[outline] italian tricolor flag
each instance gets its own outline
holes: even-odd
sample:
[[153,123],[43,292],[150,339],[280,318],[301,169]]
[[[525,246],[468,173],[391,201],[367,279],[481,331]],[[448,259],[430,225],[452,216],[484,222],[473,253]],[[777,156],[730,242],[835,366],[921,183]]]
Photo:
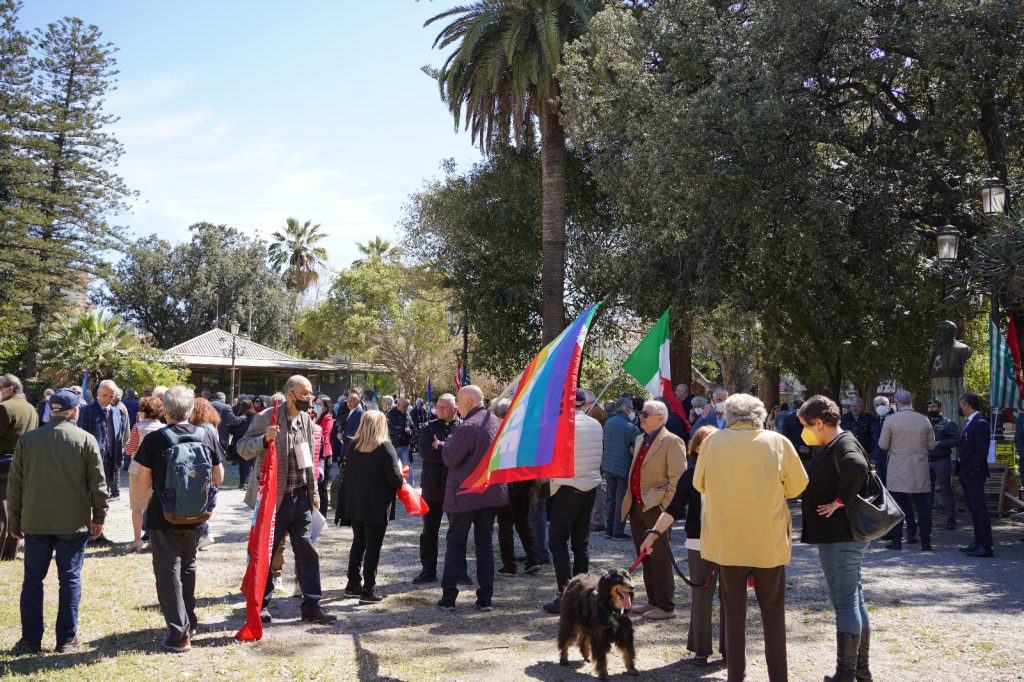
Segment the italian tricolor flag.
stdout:
[[664,397],[668,400],[670,409],[681,417],[689,430],[689,424],[683,408],[676,398],[672,387],[670,365],[669,318],[671,307],[669,307],[623,365],[624,370],[646,388],[653,398]]

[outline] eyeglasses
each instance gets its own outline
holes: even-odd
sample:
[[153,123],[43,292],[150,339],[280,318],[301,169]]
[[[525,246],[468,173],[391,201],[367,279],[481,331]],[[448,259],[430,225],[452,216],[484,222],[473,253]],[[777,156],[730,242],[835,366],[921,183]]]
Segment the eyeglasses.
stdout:
[[650,412],[645,411],[641,411],[638,415],[642,418],[647,418],[651,416]]

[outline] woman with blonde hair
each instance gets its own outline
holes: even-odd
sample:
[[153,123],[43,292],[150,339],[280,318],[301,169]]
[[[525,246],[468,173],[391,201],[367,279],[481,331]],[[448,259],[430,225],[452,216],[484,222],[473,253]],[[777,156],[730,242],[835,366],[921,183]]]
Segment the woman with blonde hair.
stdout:
[[379,603],[384,597],[375,591],[377,567],[391,509],[395,503],[396,493],[402,486],[403,478],[397,453],[389,438],[386,416],[382,411],[367,411],[362,417],[348,452],[343,482],[344,492],[345,516],[352,522],[353,540],[350,550],[348,569],[348,582],[344,591],[347,596],[357,596],[361,605]]
[[[712,609],[717,580],[713,566],[701,557],[701,519],[703,507],[703,495],[693,488],[693,477],[701,446],[708,437],[718,431],[716,426],[706,425],[700,427],[692,434],[687,455],[688,467],[681,477],[672,501],[656,521],[653,529],[641,545],[641,552],[665,551],[665,547],[656,543],[656,539],[667,532],[676,519],[685,517],[686,547],[692,584],[691,613],[687,641],[687,649],[696,655],[690,662],[699,667],[708,666],[708,659],[712,653]],[[724,627],[719,627],[719,649],[724,659],[725,655]],[[721,604],[721,591],[718,598]]]

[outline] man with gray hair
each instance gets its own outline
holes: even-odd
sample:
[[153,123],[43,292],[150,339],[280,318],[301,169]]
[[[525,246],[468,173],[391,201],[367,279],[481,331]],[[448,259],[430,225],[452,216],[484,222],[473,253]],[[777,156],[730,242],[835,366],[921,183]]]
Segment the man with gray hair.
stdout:
[[438,540],[443,511],[443,503],[448,474],[448,469],[442,458],[443,445],[453,431],[461,422],[456,413],[456,397],[449,392],[438,397],[435,411],[436,417],[425,424],[419,431],[419,452],[422,460],[421,483],[421,493],[429,508],[427,514],[423,515],[423,528],[419,538],[420,573],[412,580],[413,584],[423,584],[437,581]]
[[[127,421],[114,403],[115,398],[119,391],[117,384],[112,380],[108,379],[100,382],[96,392],[96,399],[81,410],[78,419],[78,426],[92,434],[98,442],[103,459],[110,501],[119,499],[119,482],[125,436],[128,429]],[[101,535],[93,544],[111,544],[108,539]]]
[[[337,618],[325,612],[319,604],[322,597],[319,557],[311,538],[313,511],[321,507],[312,458],[313,426],[308,413],[314,395],[310,381],[305,376],[295,375],[287,380],[277,412],[277,425],[271,425],[273,409],[265,410],[254,417],[245,435],[238,443],[237,452],[245,460],[256,460],[256,471],[261,471],[269,442],[275,441],[277,450],[277,476],[276,509],[272,547],[277,547],[287,532],[290,538],[302,595],[301,613],[303,621],[324,624],[333,623]],[[273,593],[273,582],[268,574],[260,619],[266,623],[273,622],[269,607]],[[255,508],[258,485],[249,485],[245,500],[250,507]]]
[[162,403],[167,426],[145,436],[134,458],[139,467],[136,481],[143,494],[153,491],[146,512],[158,600],[169,632],[162,644],[165,649],[177,653],[188,651],[198,625],[195,607],[196,559],[203,523],[175,523],[165,516],[161,495],[168,477],[168,460],[176,447],[200,444],[210,462],[213,485],[218,486],[223,482],[223,453],[218,440],[212,431],[189,423],[195,401],[194,391],[185,386],[174,386],[164,393]]
[[[906,517],[908,544],[916,544],[920,538],[922,551],[931,551],[932,512],[929,497],[931,487],[928,452],[936,447],[934,431],[928,417],[913,410],[913,395],[908,391],[900,388],[894,396],[897,408],[896,413],[885,419],[878,445],[881,450],[888,451],[886,486],[902,509]],[[902,521],[892,532],[886,549],[902,550],[903,526]],[[915,518],[915,508],[920,519]],[[920,525],[920,534],[918,537],[918,521]]]
[[[669,410],[663,403],[653,400],[645,402],[639,418],[644,435],[637,436],[634,442],[634,453],[629,471],[627,489],[622,502],[621,519],[629,518],[634,547],[637,553],[648,531],[653,529],[660,514],[672,501],[676,487],[686,467],[686,448],[683,440],[665,429]],[[653,620],[672,619],[676,617],[674,597],[674,578],[672,565],[667,552],[656,552],[643,559],[643,575],[648,604],[633,607],[632,612]]]
[[24,576],[20,601],[22,636],[15,649],[39,652],[45,627],[43,613],[44,591],[43,582],[55,554],[59,586],[58,611],[56,625],[56,650],[60,652],[78,647],[77,626],[81,590],[80,577],[88,537],[99,537],[107,510],[103,465],[96,439],[75,425],[80,407],[78,395],[69,389],[61,389],[50,397],[51,420],[43,427],[24,434],[17,443],[10,474],[11,535],[25,540]]
[[18,539],[8,534],[8,517],[7,494],[8,477],[12,459],[18,440],[23,434],[36,428],[39,422],[37,413],[26,400],[20,379],[12,374],[2,374],[0,378],[0,560],[16,560],[18,545]]
[[865,453],[870,453],[872,449],[872,442],[871,429],[874,418],[865,411],[864,400],[859,396],[853,396],[849,402],[849,410],[843,416],[840,423],[840,428],[851,433],[861,445]]
[[706,405],[700,417],[691,427],[691,432],[694,432],[702,426],[710,425],[722,430],[726,426],[724,417],[725,409],[725,403],[729,396],[728,390],[721,386],[717,386],[712,393],[712,400],[710,404]]

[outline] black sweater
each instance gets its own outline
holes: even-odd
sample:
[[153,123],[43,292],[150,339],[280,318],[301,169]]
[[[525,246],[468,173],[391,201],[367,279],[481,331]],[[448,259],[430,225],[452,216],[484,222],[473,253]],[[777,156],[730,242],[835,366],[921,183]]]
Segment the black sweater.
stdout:
[[828,518],[817,513],[818,506],[828,504],[839,498],[845,506],[850,504],[861,490],[868,474],[868,465],[862,447],[852,433],[843,431],[827,445],[812,448],[812,457],[807,466],[809,482],[802,495],[802,510],[803,526],[801,542],[814,544],[823,543],[853,542],[845,507],[840,507]]
[[695,466],[691,465],[681,476],[673,498],[665,511],[677,521],[685,515],[685,530],[687,539],[700,539],[702,505],[701,494],[693,487],[693,480]]

